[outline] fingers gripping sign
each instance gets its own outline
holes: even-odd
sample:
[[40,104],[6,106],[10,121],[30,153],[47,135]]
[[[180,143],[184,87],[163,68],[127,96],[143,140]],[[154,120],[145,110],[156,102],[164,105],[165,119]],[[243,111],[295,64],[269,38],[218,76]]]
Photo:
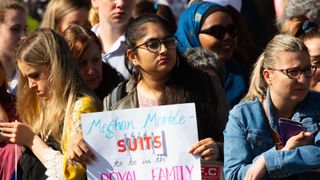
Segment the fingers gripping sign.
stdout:
[[80,134],[76,134],[74,137],[72,142],[70,142],[69,147],[70,151],[68,153],[68,157],[71,161],[75,161],[85,165],[85,164],[89,164],[94,160],[96,159],[94,155],[90,150],[88,147],[87,143],[84,140],[82,135]]
[[220,151],[218,146],[216,142],[211,138],[207,138],[200,140],[200,141],[193,145],[189,151],[189,153],[191,153],[195,155],[201,156],[203,159],[208,160],[217,160],[220,156]]

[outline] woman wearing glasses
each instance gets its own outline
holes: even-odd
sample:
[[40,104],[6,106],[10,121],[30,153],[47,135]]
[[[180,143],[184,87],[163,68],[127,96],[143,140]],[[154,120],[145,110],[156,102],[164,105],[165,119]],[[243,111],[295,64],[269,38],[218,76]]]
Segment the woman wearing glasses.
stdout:
[[[310,91],[309,89],[312,77],[316,71],[316,67],[311,66],[309,55],[306,47],[300,39],[287,35],[276,35],[268,44],[264,52],[261,54],[256,63],[252,74],[252,78],[248,93],[240,104],[235,106],[230,112],[228,122],[224,134],[224,171],[226,179],[243,179],[278,178],[298,176],[294,178],[314,179],[311,173],[305,172],[312,169],[320,167],[320,137],[319,130],[320,108],[320,94]],[[288,118],[291,125],[293,120],[302,124],[304,131],[295,132],[286,143],[283,140],[282,132],[290,131],[290,128],[282,128],[279,118]]]
[[237,29],[229,12],[227,9],[214,3],[208,2],[199,2],[193,4],[182,13],[179,20],[176,35],[179,41],[178,46],[179,53],[185,53],[187,49],[194,47],[200,47],[209,49],[216,53],[217,53],[219,59],[224,62],[227,72],[227,76],[225,80],[225,87],[227,96],[232,105],[237,104],[247,91],[247,80],[249,76],[249,69],[239,63],[240,57],[235,55],[237,47],[236,48],[237,34]]
[[148,107],[169,104],[187,103],[192,102],[196,104],[199,138],[202,139],[190,149],[190,153],[196,154],[208,160],[222,158],[222,146],[223,136],[222,132],[226,123],[229,107],[223,90],[217,79],[211,81],[208,75],[203,73],[199,70],[191,68],[183,58],[178,53],[176,49],[178,40],[169,33],[167,22],[156,15],[141,15],[130,23],[125,34],[127,50],[126,53],[126,66],[131,75],[131,78],[122,89],[118,86],[117,90],[126,95],[116,102],[111,104],[114,91],[104,101],[104,110],[110,110],[143,107]]
[[318,68],[311,82],[311,86],[310,87],[312,91],[320,92],[320,46],[320,33],[318,30],[317,24],[314,23],[309,25],[304,29],[303,27],[303,33],[299,38],[303,40],[308,49],[308,51],[310,55],[311,62],[313,65],[318,67]]

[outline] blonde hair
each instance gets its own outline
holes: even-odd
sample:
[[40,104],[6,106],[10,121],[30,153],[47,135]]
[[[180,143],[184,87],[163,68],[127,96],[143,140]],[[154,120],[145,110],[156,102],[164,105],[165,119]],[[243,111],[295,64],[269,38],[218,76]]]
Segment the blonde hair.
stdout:
[[62,143],[66,141],[65,132],[66,131],[74,130],[74,123],[71,116],[74,104],[77,99],[82,96],[89,96],[98,106],[99,102],[82,80],[77,70],[75,62],[67,44],[61,36],[49,28],[42,28],[44,29],[39,29],[32,33],[25,39],[21,43],[16,54],[16,59],[18,63],[25,63],[31,66],[46,66],[50,68],[50,74],[48,80],[49,85],[48,100],[39,99],[34,90],[29,88],[27,78],[20,74],[17,95],[17,110],[23,122],[32,127],[35,134],[40,134],[43,139],[45,139],[47,135],[52,135],[55,140]]
[[280,52],[303,52],[308,53],[307,47],[304,44],[300,39],[291,36],[286,34],[281,34],[275,36],[267,45],[264,51],[259,57],[256,63],[255,63],[253,71],[251,75],[251,81],[247,95],[242,100],[252,100],[257,97],[261,100],[265,98],[266,92],[268,85],[263,76],[263,69],[274,68],[275,63],[279,60],[278,56]]
[[48,4],[45,12],[43,18],[41,25],[41,28],[50,28],[54,30],[58,31],[58,27],[62,20],[64,16],[75,10],[82,8],[90,9],[90,3],[86,0],[51,0]]
[[89,16],[88,18],[92,26],[93,26],[99,23],[99,18],[98,11],[96,7],[91,7],[90,11],[89,12]]
[[292,36],[296,36],[297,33],[299,29],[302,25],[307,19],[307,18],[303,16],[298,16],[300,17],[294,17],[290,19],[286,19],[281,23],[284,23],[280,26],[279,27],[279,32],[284,34],[288,34]]

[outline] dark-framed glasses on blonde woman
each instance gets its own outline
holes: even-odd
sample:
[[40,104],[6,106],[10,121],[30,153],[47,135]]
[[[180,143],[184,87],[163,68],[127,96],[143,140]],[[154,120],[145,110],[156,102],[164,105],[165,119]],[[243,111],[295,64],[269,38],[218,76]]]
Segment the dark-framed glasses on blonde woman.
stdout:
[[317,67],[315,66],[309,66],[302,69],[300,68],[293,68],[283,69],[279,69],[267,68],[270,70],[279,71],[281,72],[289,78],[292,79],[299,79],[302,73],[303,75],[304,73],[305,77],[311,78],[315,73],[317,69]]

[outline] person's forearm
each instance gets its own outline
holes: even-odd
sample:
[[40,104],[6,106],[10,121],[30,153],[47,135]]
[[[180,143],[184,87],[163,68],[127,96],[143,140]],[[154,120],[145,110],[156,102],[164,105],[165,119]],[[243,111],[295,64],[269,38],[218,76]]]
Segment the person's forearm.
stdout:
[[298,147],[293,150],[285,151],[277,150],[273,148],[263,153],[266,163],[268,174],[272,177],[280,178],[299,173],[316,168],[320,167],[320,150],[319,146],[313,145],[307,145]]
[[64,179],[64,175],[63,168],[64,163],[63,163],[65,158],[63,156],[59,151],[54,150],[45,143],[39,136],[35,135],[34,136],[30,144],[27,144],[27,146],[41,162],[46,168],[48,170],[44,173],[48,176],[48,178],[60,179]]
[[29,143],[31,144],[27,144],[27,146],[41,162],[43,164],[47,163],[46,162],[45,157],[44,159],[46,151],[51,149],[38,135],[34,135],[34,136],[31,142]]

